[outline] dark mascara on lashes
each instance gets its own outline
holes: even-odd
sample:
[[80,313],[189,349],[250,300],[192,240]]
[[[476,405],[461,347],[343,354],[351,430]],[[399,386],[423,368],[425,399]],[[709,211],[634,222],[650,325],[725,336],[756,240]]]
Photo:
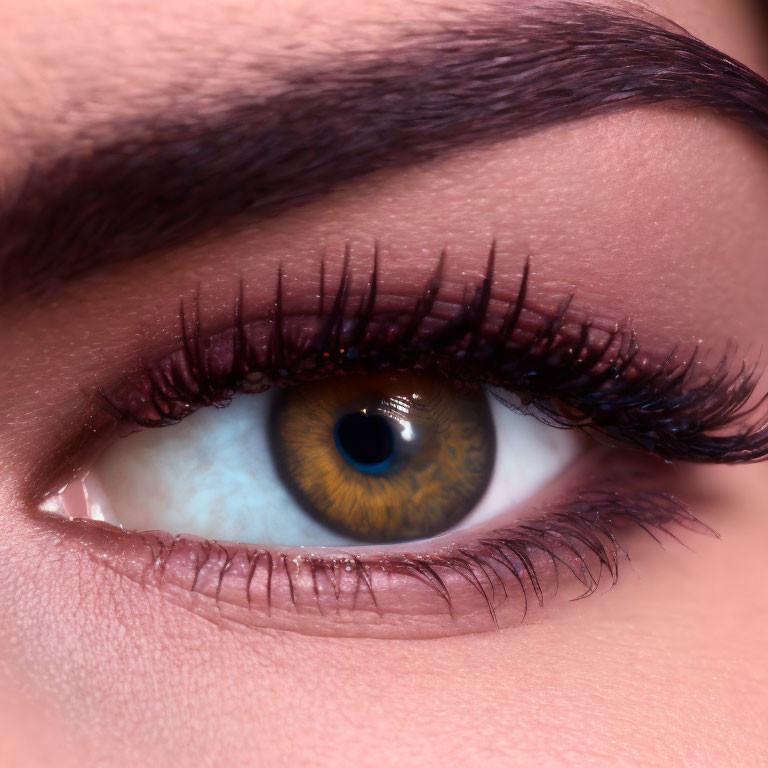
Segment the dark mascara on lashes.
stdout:
[[447,318],[438,309],[447,252],[442,251],[433,275],[409,310],[379,311],[377,306],[379,258],[376,250],[366,294],[350,307],[351,257],[347,247],[342,272],[330,308],[326,308],[324,264],[320,270],[319,306],[316,315],[293,315],[285,312],[282,269],[278,272],[275,305],[266,321],[246,323],[243,284],[234,300],[232,329],[206,339],[200,318],[199,295],[190,307],[180,303],[181,349],[103,394],[105,403],[122,421],[142,427],[157,427],[175,423],[201,406],[226,404],[236,393],[291,385],[328,376],[393,371],[424,371],[466,384],[485,383],[515,392],[527,403],[529,412],[558,427],[582,426],[666,458],[693,461],[730,463],[761,460],[768,452],[768,421],[758,405],[747,408],[763,373],[758,363],[733,367],[734,354],[725,352],[704,378],[696,363],[702,358],[698,347],[683,357],[674,351],[655,363],[646,362],[632,328],[599,329],[588,320],[575,322],[569,316],[573,295],[566,296],[555,313],[546,314],[528,301],[532,264],[526,260],[517,294],[500,320],[491,319],[488,309],[493,295],[496,245],[490,246],[484,277],[478,287],[464,289],[465,298]]
[[689,511],[686,505],[665,491],[649,489],[648,478],[641,474],[603,478],[592,488],[574,492],[570,498],[463,544],[454,544],[449,551],[373,553],[333,548],[327,552],[282,552],[258,546],[207,540],[155,531],[128,531],[108,526],[95,527],[90,520],[58,518],[54,523],[63,537],[80,539],[97,559],[125,573],[135,581],[179,595],[177,591],[210,598],[220,611],[225,604],[241,605],[251,613],[274,617],[275,609],[288,607],[297,614],[341,617],[340,611],[373,611],[381,621],[392,608],[402,609],[398,587],[393,595],[391,580],[404,579],[434,597],[436,607],[453,620],[461,617],[468,596],[474,596],[475,609],[486,611],[492,625],[499,625],[497,613],[502,606],[511,606],[522,622],[532,602],[543,607],[546,596],[556,594],[564,576],[578,587],[577,598],[594,594],[606,579],[611,586],[618,580],[620,560],[626,556],[623,533],[634,528],[661,542],[661,535],[680,540],[675,530],[717,535]]

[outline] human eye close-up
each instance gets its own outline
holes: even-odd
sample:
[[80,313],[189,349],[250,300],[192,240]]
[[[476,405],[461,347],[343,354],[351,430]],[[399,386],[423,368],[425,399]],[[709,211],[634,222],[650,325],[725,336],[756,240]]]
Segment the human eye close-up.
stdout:
[[443,4],[433,2],[137,3],[33,0],[0,8],[5,67],[0,77],[0,462],[0,765],[16,766],[323,765],[342,759],[359,765],[736,766],[768,764],[768,514],[768,313],[768,7],[758,0],[556,0]]

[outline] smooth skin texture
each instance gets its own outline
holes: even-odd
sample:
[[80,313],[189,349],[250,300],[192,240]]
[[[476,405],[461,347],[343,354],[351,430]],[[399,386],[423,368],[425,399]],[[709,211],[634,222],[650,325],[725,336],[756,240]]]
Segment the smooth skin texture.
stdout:
[[[693,550],[639,543],[614,590],[584,601],[556,605],[505,631],[421,641],[325,638],[212,623],[107,570],[33,526],[21,498],[31,470],[71,415],[81,384],[103,369],[118,370],[135,357],[138,342],[158,340],[175,330],[177,298],[203,282],[211,307],[229,303],[235,274],[253,286],[253,302],[268,305],[278,262],[286,264],[297,294],[316,273],[318,243],[337,255],[348,239],[363,259],[380,239],[393,286],[418,286],[447,240],[453,280],[481,271],[490,238],[500,241],[499,282],[514,290],[525,254],[533,253],[541,285],[570,288],[604,316],[632,315],[638,330],[653,343],[700,337],[715,345],[736,337],[743,349],[756,349],[768,339],[766,244],[768,240],[768,150],[749,133],[712,115],[653,108],[561,126],[515,142],[460,152],[430,164],[355,182],[337,194],[246,231],[168,252],[145,266],[122,267],[71,285],[43,301],[28,296],[0,307],[0,466],[0,764],[12,766],[247,765],[519,765],[736,766],[768,764],[768,570],[768,466],[697,468],[695,511],[723,537],[688,540]],[[222,83],[241,83],[254,56],[295,55],[386,40],[388,24],[434,16],[430,5],[394,2],[184,3],[7,1],[0,10],[0,48],[8,52],[0,77],[0,186],[28,164],[35,139],[69,140],[96,116],[117,118],[191,75],[206,74],[183,98],[195,103]],[[651,6],[765,75],[767,44],[757,7],[745,0],[667,0]]]

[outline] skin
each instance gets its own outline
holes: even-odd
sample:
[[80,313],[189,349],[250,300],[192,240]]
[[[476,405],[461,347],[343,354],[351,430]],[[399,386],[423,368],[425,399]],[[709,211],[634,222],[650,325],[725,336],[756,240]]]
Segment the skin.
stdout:
[[[309,292],[320,242],[327,248],[333,273],[346,240],[364,263],[380,240],[391,294],[418,291],[446,241],[451,251],[449,281],[482,273],[490,239],[500,240],[498,282],[512,294],[525,256],[533,253],[539,291],[574,289],[586,309],[605,319],[629,316],[650,347],[699,337],[715,348],[733,337],[745,351],[766,342],[768,149],[747,131],[712,115],[652,108],[557,127],[514,142],[459,151],[432,163],[353,182],[326,199],[244,231],[170,251],[141,266],[123,266],[67,286],[44,302],[20,298],[0,308],[0,425],[0,643],[0,763],[13,766],[298,764],[411,765],[759,765],[768,760],[768,573],[763,566],[768,530],[768,464],[683,470],[694,511],[723,537],[686,539],[693,551],[638,542],[616,588],[586,601],[556,603],[519,627],[429,640],[321,637],[212,622],[102,567],[34,523],[23,500],[25,484],[60,430],[76,420],[79,387],[101,371],[118,371],[135,358],[138,344],[157,344],[175,330],[177,299],[204,283],[210,312],[229,307],[237,274],[244,277],[254,306],[268,306],[278,263],[284,263],[294,297]],[[189,74],[209,73],[190,99],[245,78],[242,51],[257,39],[260,58],[297,43],[302,54],[387,39],[386,22],[428,18],[430,7],[397,2],[229,3],[54,2],[5,2],[0,10],[0,45],[11,52],[0,74],[0,167],[6,180],[29,162],[34,140],[68,140],[97,115],[119,118]],[[650,5],[765,75],[768,70],[758,8],[743,0],[668,0]]]

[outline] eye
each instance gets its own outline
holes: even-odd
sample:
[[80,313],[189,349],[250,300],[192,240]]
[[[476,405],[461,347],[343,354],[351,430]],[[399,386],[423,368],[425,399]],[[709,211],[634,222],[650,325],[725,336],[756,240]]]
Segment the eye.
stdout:
[[63,499],[70,513],[84,512],[128,528],[200,535],[214,539],[289,546],[323,546],[359,543],[387,543],[427,538],[488,521],[508,512],[558,475],[584,448],[575,431],[556,430],[499,402],[483,385],[455,385],[440,375],[380,375],[327,378],[316,382],[254,394],[239,394],[227,408],[203,408],[171,428],[145,430],[113,443],[81,483],[73,483]]
[[[403,302],[387,297],[377,310],[377,261],[362,293],[353,296],[348,252],[329,308],[322,267],[316,307],[286,305],[281,271],[271,312],[246,313],[242,281],[230,317],[209,330],[202,321],[198,300],[180,305],[178,346],[170,353],[98,387],[86,429],[66,442],[64,467],[55,462],[46,471],[48,492],[39,508],[64,535],[78,538],[97,560],[207,617],[291,631],[389,636],[477,631],[522,620],[531,605],[556,595],[577,597],[595,592],[604,576],[615,582],[625,540],[635,533],[661,538],[673,528],[709,532],[670,490],[674,472],[630,447],[671,459],[735,461],[763,455],[768,435],[747,404],[759,379],[757,366],[733,367],[727,357],[712,370],[697,366],[697,357],[642,352],[631,328],[585,318],[568,295],[548,310],[528,303],[529,263],[525,263],[517,296],[510,302],[493,302],[494,247],[490,250],[485,278],[474,288],[440,298],[444,254],[420,296]],[[115,441],[116,431],[126,427],[140,430]]]

